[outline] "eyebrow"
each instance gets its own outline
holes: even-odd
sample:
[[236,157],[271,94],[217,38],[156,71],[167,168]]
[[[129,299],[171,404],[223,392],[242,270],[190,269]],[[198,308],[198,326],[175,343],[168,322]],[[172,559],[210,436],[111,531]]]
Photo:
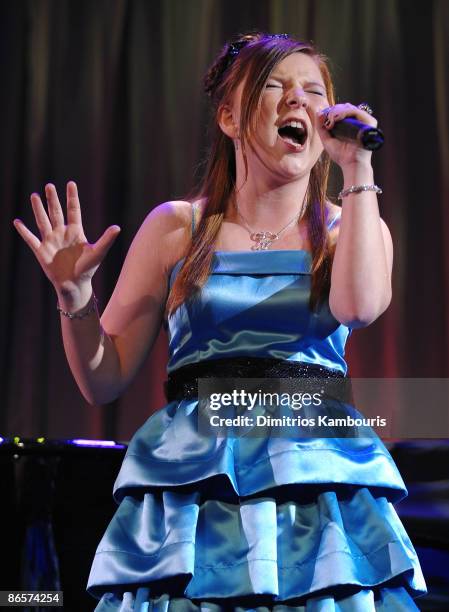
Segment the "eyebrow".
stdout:
[[[319,82],[313,81],[306,81],[306,85],[318,86],[325,90],[325,85]],[[284,77],[280,75],[271,75],[268,80],[272,79],[277,80],[284,80]]]

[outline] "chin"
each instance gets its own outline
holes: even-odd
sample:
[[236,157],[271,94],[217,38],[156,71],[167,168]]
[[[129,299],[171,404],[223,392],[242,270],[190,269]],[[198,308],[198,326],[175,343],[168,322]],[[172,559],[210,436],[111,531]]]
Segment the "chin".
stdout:
[[300,179],[306,175],[310,174],[311,168],[308,164],[307,167],[302,164],[290,164],[282,167],[282,172],[285,178],[292,180]]

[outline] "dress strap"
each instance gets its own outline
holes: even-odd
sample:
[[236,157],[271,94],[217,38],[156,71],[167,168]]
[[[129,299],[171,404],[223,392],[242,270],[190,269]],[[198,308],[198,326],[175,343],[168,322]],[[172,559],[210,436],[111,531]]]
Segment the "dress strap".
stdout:
[[192,237],[193,235],[195,230],[196,224],[197,204],[197,201],[192,204],[192,215],[191,232]]
[[339,211],[328,223],[327,229],[329,230],[327,231],[331,230],[334,225],[341,217],[341,211]]

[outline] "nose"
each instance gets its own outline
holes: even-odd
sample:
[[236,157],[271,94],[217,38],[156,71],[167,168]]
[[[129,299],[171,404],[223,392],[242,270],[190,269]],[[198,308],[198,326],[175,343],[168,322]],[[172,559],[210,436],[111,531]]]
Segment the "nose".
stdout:
[[297,87],[290,90],[287,96],[286,102],[289,107],[307,107],[307,99],[303,89],[298,87]]

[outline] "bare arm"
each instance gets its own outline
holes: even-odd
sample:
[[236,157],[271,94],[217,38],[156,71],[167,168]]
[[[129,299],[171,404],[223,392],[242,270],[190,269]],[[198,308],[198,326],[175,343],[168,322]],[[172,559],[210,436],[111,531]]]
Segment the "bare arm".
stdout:
[[169,289],[168,283],[171,267],[182,256],[189,237],[189,227],[185,220],[190,217],[190,204],[183,202],[169,202],[155,208],[147,217],[138,232],[130,248],[111,298],[101,317],[101,323],[117,353],[119,373],[118,382],[114,395],[118,395],[128,386],[151,349],[160,330]]
[[115,288],[100,320],[94,316],[89,322],[89,327],[82,327],[86,320],[72,321],[61,316],[65,350],[72,371],[83,394],[89,402],[99,404],[111,402],[123,393],[134,377],[154,344],[161,327],[168,290],[169,261],[182,257],[173,245],[181,245],[186,237],[185,214],[180,214],[173,202],[156,207],[146,218],[136,235],[128,252]]
[[[71,370],[84,397],[91,403],[102,404],[111,402],[124,391],[152,346],[161,326],[167,289],[167,280],[162,259],[161,237],[155,235],[156,228],[162,224],[156,213],[150,213],[136,235],[129,250],[113,293],[100,319],[97,313],[80,320],[71,320],[61,314],[61,326],[65,351]],[[77,305],[70,295],[69,302],[58,293],[59,303],[71,311],[77,310]],[[93,289],[89,285],[81,302],[87,302]]]
[[[391,300],[391,281],[393,254],[393,247],[390,233],[384,221],[380,218],[376,194],[372,190],[351,195],[343,199],[341,221],[332,270],[329,304],[332,312],[339,321],[353,328],[362,327],[368,325],[380,316],[387,308]],[[344,175],[344,186],[374,183],[371,167],[359,167],[347,169]]]
[[[332,269],[329,303],[331,311],[338,321],[353,328],[367,326],[385,311],[391,300],[391,280],[393,253],[392,241],[388,228],[380,217],[376,194],[372,191],[362,191],[343,198],[341,220]],[[324,147],[333,160],[340,166],[343,174],[345,188],[367,184],[372,185],[374,181],[371,159],[372,153],[364,149],[355,142],[343,142],[331,137],[329,133],[336,121],[348,116],[353,116],[370,125],[377,126],[377,120],[365,111],[350,104],[338,104],[319,113],[317,124]]]
[[[191,206],[186,202],[160,204],[148,215],[135,237],[126,258],[113,294],[100,320],[96,311],[81,319],[71,319],[61,314],[61,323],[64,347],[70,368],[81,391],[88,402],[95,404],[108,403],[120,395],[131,381],[151,348],[160,329],[168,290],[168,276],[171,265],[182,256],[189,234],[186,221]],[[55,188],[51,185],[46,189],[49,213],[48,217],[38,195],[32,196],[33,207],[42,240],[40,241],[17,219],[13,224],[34,252],[44,271],[55,287],[60,307],[72,313],[81,313],[89,304],[92,294],[92,278],[118,231],[110,228],[94,246],[87,243],[82,228],[76,185],[72,182],[68,187],[68,209],[66,226]]]

